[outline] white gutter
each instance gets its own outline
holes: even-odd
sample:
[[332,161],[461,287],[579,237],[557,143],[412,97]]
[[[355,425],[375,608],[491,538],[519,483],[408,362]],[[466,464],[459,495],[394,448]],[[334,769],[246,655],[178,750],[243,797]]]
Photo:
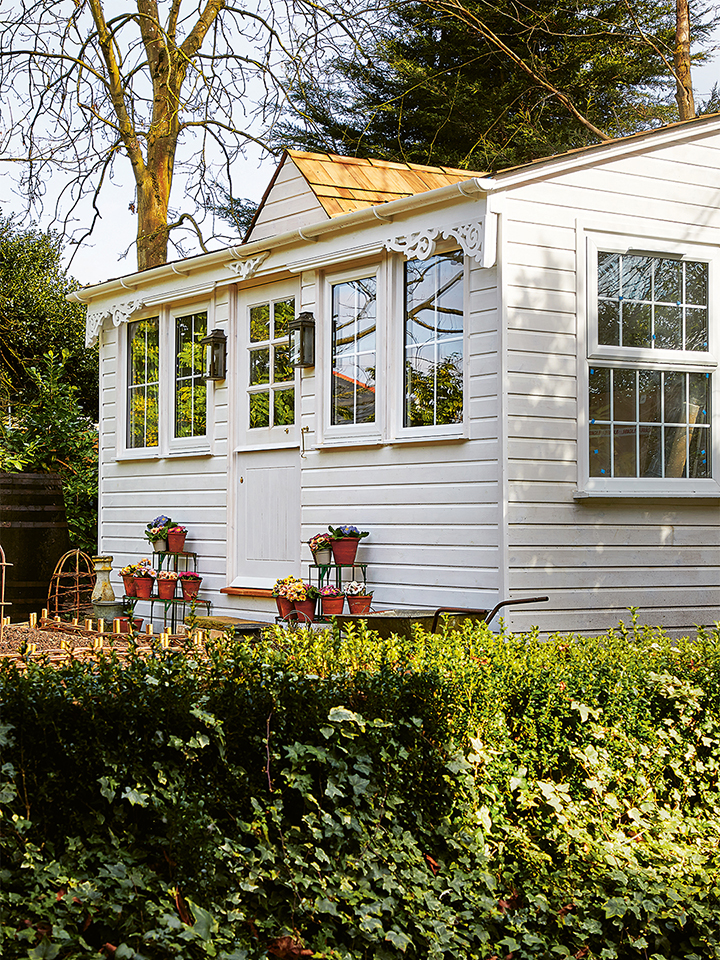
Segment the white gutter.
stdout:
[[137,292],[141,287],[178,274],[177,264],[182,263],[182,275],[188,276],[194,269],[203,269],[234,260],[244,260],[265,251],[278,249],[299,242],[315,241],[326,235],[344,230],[359,225],[376,221],[391,222],[395,216],[423,207],[436,205],[453,198],[462,197],[476,199],[496,191],[499,187],[495,179],[474,177],[464,181],[345,214],[335,218],[324,220],[264,239],[169,263],[144,271],[85,287],[68,295],[67,300],[87,305],[95,298],[123,291]]

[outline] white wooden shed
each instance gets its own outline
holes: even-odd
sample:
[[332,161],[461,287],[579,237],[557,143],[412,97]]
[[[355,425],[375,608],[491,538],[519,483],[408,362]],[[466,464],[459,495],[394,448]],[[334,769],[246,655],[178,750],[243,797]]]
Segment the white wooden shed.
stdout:
[[[100,553],[114,555],[116,567],[147,554],[144,525],[161,512],[190,528],[186,548],[198,553],[203,592],[216,613],[270,621],[276,612],[269,591],[278,576],[308,574],[308,538],[332,525],[351,523],[372,534],[359,546],[376,607],[492,606],[496,600],[548,594],[549,604],[506,614],[513,629],[597,631],[615,624],[635,605],[642,621],[677,631],[720,618],[720,119],[713,115],[492,174],[292,152],[285,153],[244,243],[80,290],[76,297],[88,306],[88,338],[101,343],[101,426]],[[227,376],[206,384],[190,361],[201,338],[214,329],[227,336]],[[314,365],[290,367],[286,321],[310,313],[315,324]]]

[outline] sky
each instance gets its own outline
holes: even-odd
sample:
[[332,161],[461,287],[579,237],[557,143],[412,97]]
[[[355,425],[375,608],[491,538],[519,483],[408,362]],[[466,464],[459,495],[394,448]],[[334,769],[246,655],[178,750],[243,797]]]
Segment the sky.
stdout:
[[[134,200],[134,187],[128,162],[126,181],[107,184],[99,205],[102,217],[91,238],[75,255],[69,267],[69,273],[84,286],[136,272],[136,256],[133,244],[138,222],[129,207]],[[260,200],[273,174],[278,160],[255,146],[244,162],[237,162],[233,171],[234,183],[241,186],[241,197],[255,201]],[[693,82],[696,104],[706,100],[715,82],[720,83],[720,52],[716,52],[713,60],[701,67],[693,67]],[[14,212],[20,213],[22,205],[9,173],[0,169],[0,211],[5,215]],[[176,198],[181,194],[182,183],[176,179],[173,189],[174,205],[179,206]],[[179,259],[178,255],[170,252],[169,259]],[[41,221],[39,225],[44,228],[49,225]]]

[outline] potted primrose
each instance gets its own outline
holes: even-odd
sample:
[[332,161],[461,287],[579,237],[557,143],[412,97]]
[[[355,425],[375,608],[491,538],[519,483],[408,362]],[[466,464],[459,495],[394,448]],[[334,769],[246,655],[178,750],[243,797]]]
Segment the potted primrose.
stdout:
[[342,614],[345,600],[345,596],[341,590],[333,585],[329,584],[320,588],[320,593],[323,617],[327,617]]
[[177,524],[169,527],[167,534],[167,547],[169,552],[176,553],[183,552],[185,542],[187,535],[187,528],[181,525]]
[[368,592],[366,588],[366,584],[356,581],[352,581],[345,587],[345,594],[347,598],[349,610],[351,614],[358,614],[369,613],[372,599],[372,591]]
[[153,546],[154,552],[167,552],[167,536],[169,528],[172,524],[172,520],[168,516],[160,515],[148,523],[144,532],[145,537]]
[[175,571],[161,570],[157,574],[157,594],[159,599],[166,600],[170,600],[174,599],[178,575]]
[[196,573],[189,571],[178,573],[178,578],[180,582],[184,600],[189,601],[197,596],[202,579],[202,577]]
[[352,525],[342,525],[336,528],[328,526],[331,538],[331,546],[335,564],[341,565],[350,565],[354,564],[358,546],[360,539],[369,536],[369,532],[362,532],[356,527]]
[[332,538],[329,534],[321,533],[312,537],[308,542],[309,547],[313,555],[314,563],[318,566],[329,565],[332,561],[332,552],[331,550]]
[[295,592],[295,588],[303,584],[302,580],[292,575],[283,578],[279,578],[275,583],[273,589],[273,597],[275,598],[279,616],[284,619],[293,611],[293,597]]
[[135,589],[135,594],[138,599],[150,599],[153,585],[157,573],[152,568],[148,558],[142,558],[135,566],[135,571],[133,577]]

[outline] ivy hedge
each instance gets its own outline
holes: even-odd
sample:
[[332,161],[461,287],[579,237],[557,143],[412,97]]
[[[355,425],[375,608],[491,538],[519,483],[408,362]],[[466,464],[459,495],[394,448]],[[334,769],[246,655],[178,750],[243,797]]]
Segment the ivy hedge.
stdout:
[[720,628],[675,642],[634,621],[600,637],[491,634],[483,625],[385,641],[364,630],[339,634],[273,631],[256,646],[230,639],[181,655],[100,659],[56,668],[33,659],[23,672],[6,663],[0,670],[0,932],[3,958],[204,958],[321,957],[330,960],[557,958],[670,958],[697,960],[720,957]]

